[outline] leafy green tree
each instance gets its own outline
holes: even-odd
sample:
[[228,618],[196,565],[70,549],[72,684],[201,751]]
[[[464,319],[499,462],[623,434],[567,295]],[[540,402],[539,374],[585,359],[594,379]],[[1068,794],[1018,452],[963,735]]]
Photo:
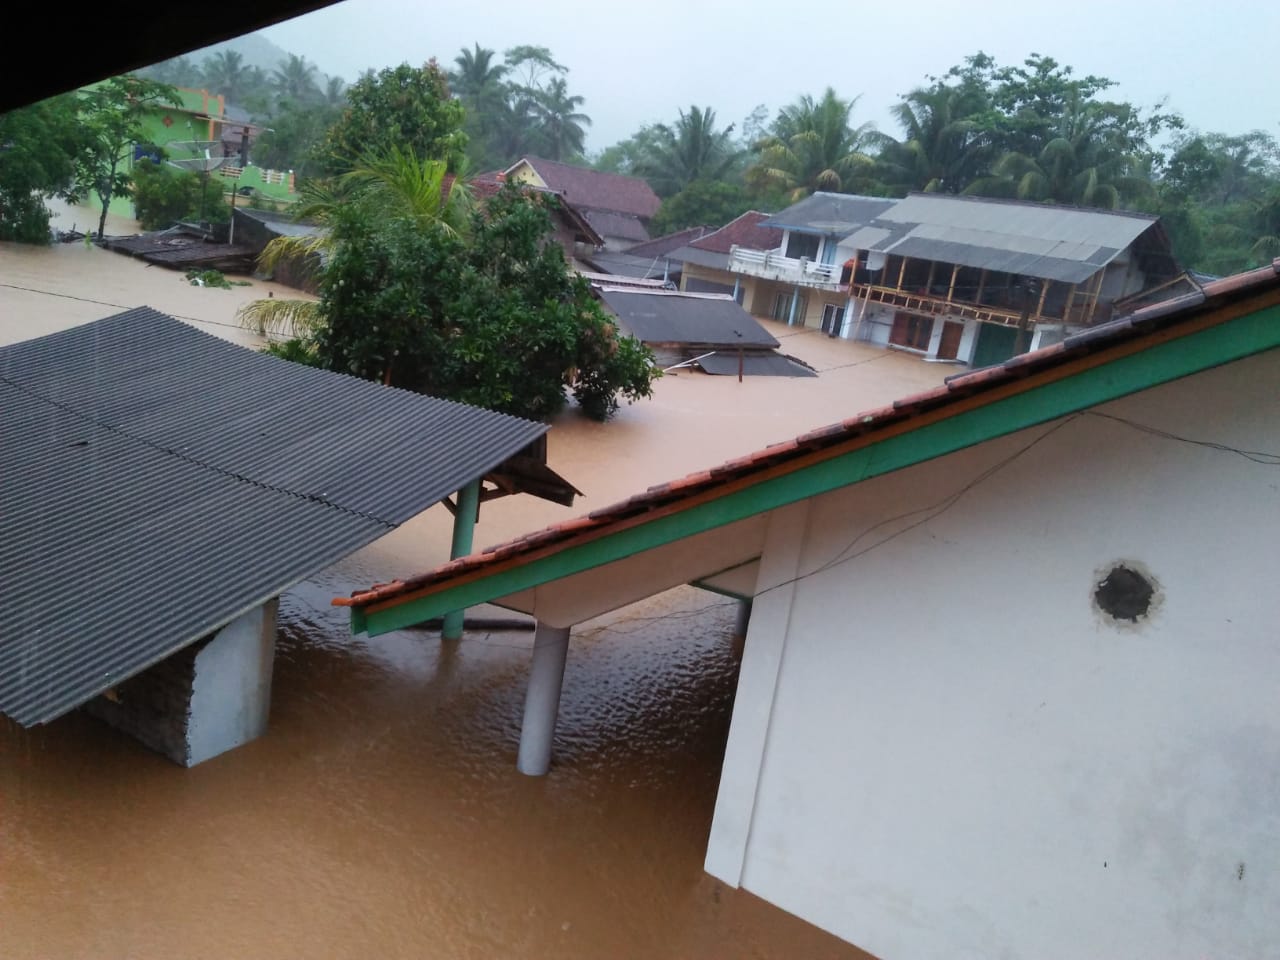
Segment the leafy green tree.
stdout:
[[644,125],[630,137],[604,149],[592,163],[592,168],[605,172],[637,176],[645,158],[656,144],[657,136],[654,125]]
[[49,242],[49,214],[44,202],[47,197],[68,195],[72,192],[76,173],[76,158],[82,147],[82,129],[77,118],[79,108],[74,94],[56,97],[0,115],[0,240],[40,244]]
[[850,193],[876,188],[872,173],[874,162],[867,152],[877,139],[871,123],[852,125],[852,114],[858,98],[841,99],[832,88],[827,88],[818,100],[806,95],[780,111],[771,128],[771,135],[758,144],[758,159],[747,171],[747,182],[758,189],[781,188],[793,202],[818,190]]
[[638,172],[646,178],[659,196],[670,197],[683,191],[696,181],[716,181],[724,178],[737,161],[738,152],[732,138],[733,124],[721,130],[715,128],[715,110],[692,105],[687,113],[681,109],[675,125],[657,124],[652,129],[652,141],[639,159]]
[[133,178],[128,165],[129,147],[143,138],[142,122],[147,109],[162,104],[176,105],[179,101],[176,90],[170,85],[129,75],[112,78],[80,92],[80,121],[84,143],[78,155],[75,194],[78,198],[91,192],[97,196],[102,208],[98,226],[98,237],[103,234],[109,205],[113,197],[128,191]]
[[652,232],[661,235],[694,226],[704,225],[718,228],[752,208],[752,201],[745,188],[738,184],[712,180],[696,180],[675,195],[665,199],[651,223]]
[[341,77],[328,77],[322,90],[320,98],[322,104],[327,110],[338,111],[347,104],[347,85]]
[[191,172],[177,170],[143,157],[135,166],[133,173],[133,196],[138,219],[144,229],[164,229],[181,220],[193,220],[200,217],[212,223],[224,223],[230,219],[230,212],[221,184],[214,179]]
[[339,174],[353,169],[366,154],[384,154],[396,147],[420,157],[445,161],[451,171],[458,171],[464,161],[467,137],[462,128],[465,110],[461,103],[450,96],[445,74],[433,60],[419,69],[406,64],[362,75],[347,91],[349,105],[315,150],[316,166],[326,174]]
[[322,278],[321,320],[314,339],[315,356],[328,368],[387,383],[527,417],[548,418],[564,407],[568,389],[588,416],[604,420],[616,410],[620,397],[631,401],[649,395],[655,371],[648,351],[634,339],[622,336],[591,295],[586,281],[570,272],[558,245],[544,242],[551,229],[548,204],[556,201],[509,184],[472,217],[468,235],[444,229],[439,222],[420,224],[409,218],[388,219],[357,203],[339,206],[333,224],[334,250]]
[[331,125],[341,117],[341,110],[325,105],[303,106],[286,101],[279,104],[276,112],[270,121],[270,127],[255,138],[252,148],[252,162],[269,169],[292,170],[300,177],[310,177],[319,174],[324,168],[317,158],[318,146],[323,142]]

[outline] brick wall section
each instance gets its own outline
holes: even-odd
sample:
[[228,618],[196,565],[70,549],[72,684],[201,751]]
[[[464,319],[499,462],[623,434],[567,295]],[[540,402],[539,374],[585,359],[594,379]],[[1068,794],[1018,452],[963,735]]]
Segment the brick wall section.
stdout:
[[126,733],[178,764],[185,766],[189,763],[187,732],[195,672],[195,659],[208,640],[195,643],[118,686],[113,697],[100,696],[83,707],[89,714]]

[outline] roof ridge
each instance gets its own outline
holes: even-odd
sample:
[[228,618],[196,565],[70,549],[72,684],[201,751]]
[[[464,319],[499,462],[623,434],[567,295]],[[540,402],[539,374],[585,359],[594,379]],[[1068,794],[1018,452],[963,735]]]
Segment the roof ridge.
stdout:
[[395,530],[399,524],[378,516],[328,500],[316,494],[307,494],[238,473],[191,456],[173,448],[160,444],[94,417],[64,402],[45,395],[20,382],[0,373],[0,381],[40,402],[53,406],[110,433],[211,472],[278,493],[317,503],[344,513],[381,524]]
[[[1045,201],[1028,201],[1005,197],[991,197],[963,194],[932,193],[921,191],[910,191],[906,197],[935,200],[960,201],[975,203],[1006,205],[1031,209],[1042,209],[1089,214],[1119,216],[1148,221],[1153,223],[1161,220],[1160,215],[1128,210],[1108,209]],[[878,198],[886,199],[895,204],[900,201],[893,198]]]

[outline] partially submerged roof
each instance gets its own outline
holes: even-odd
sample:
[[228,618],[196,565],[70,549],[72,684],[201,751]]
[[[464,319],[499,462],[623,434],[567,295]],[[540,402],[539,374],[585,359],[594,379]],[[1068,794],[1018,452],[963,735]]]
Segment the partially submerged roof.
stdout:
[[771,215],[756,211],[748,211],[716,231],[706,234],[669,254],[670,259],[699,265],[714,269],[727,269],[730,251],[735,246],[758,250],[773,250],[781,245],[784,232],[780,229],[762,225]]
[[813,368],[791,357],[772,351],[755,350],[750,352],[720,351],[698,357],[696,363],[705,373],[720,376],[735,376],[739,374],[754,376],[814,377],[818,374]]
[[299,220],[289,213],[270,210],[261,210],[248,207],[237,206],[234,212],[235,216],[251,219],[263,225],[268,230],[276,235],[296,237],[315,237],[324,235],[327,231],[322,225],[308,220]]
[[224,342],[146,307],[48,336],[0,348],[0,574],[0,711],[23,725],[47,722],[217,629],[240,614],[388,532],[536,442],[547,426],[292,363]]
[[653,217],[662,203],[646,181],[641,178],[599,171],[584,167],[529,156],[523,158],[505,172],[509,174],[523,163],[528,164],[548,187],[562,194],[576,206],[595,210],[614,211],[645,219]]
[[895,205],[896,200],[825,192],[817,192],[763,221],[763,226],[802,232],[845,237],[869,223]]
[[352,607],[353,630],[384,633],[450,609],[513,595],[792,503],[929,460],[1197,372],[1280,347],[1280,259],[1271,266],[1215,282],[1194,293],[1154,305],[1001,364],[950,378],[945,384],[674,481],[655,486],[624,501],[451,562],[414,577],[370,588],[333,603]]
[[596,291],[618,319],[619,326],[646,344],[681,344],[710,348],[776,348],[779,342],[731,297],[717,295],[687,294],[657,290],[626,289],[606,286]]
[[1158,218],[1144,214],[1076,208],[1048,204],[933,194],[912,194],[880,214],[874,222],[852,234],[845,243],[858,249],[1072,283],[1082,282],[1107,265],[1148,230],[1156,229]]

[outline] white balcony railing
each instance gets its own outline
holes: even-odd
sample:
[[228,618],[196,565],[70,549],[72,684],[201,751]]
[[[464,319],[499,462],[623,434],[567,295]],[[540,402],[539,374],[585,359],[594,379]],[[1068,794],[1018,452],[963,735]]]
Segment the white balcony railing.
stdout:
[[788,258],[783,253],[782,248],[766,251],[754,250],[733,245],[730,252],[729,270],[736,273],[811,286],[839,286],[841,270],[840,264],[827,264],[810,261],[806,258]]

